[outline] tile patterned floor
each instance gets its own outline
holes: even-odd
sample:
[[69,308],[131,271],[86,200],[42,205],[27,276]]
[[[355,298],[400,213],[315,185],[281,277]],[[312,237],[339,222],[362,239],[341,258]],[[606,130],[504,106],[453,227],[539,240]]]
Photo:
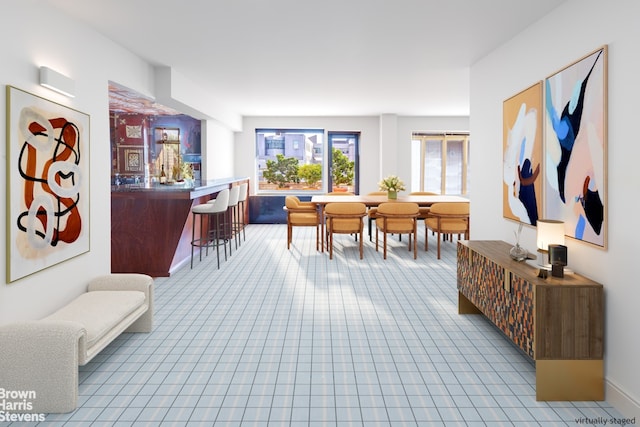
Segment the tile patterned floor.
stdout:
[[359,260],[357,245],[350,236],[336,236],[334,259],[315,251],[315,231],[308,228],[294,229],[293,247],[286,251],[286,225],[252,225],[247,228],[247,239],[217,271],[213,255],[156,282],[156,325],[152,334],[124,334],[80,371],[80,407],[70,414],[48,414],[43,426],[447,426],[576,426],[581,418],[620,417],[619,413],[605,402],[536,402],[534,366],[481,316],[458,316],[454,243],[444,243],[442,261],[435,260],[435,239],[430,236],[430,252],[420,251],[415,261],[405,244],[393,237],[387,261],[366,238],[364,260]]

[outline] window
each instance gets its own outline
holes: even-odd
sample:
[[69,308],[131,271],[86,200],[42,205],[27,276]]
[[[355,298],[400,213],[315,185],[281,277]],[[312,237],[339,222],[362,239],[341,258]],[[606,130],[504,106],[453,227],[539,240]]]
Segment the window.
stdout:
[[322,191],[324,169],[323,165],[324,157],[324,130],[318,129],[256,129],[256,151],[258,192],[265,192],[278,190],[313,191]]
[[328,134],[328,151],[330,168],[330,172],[328,175],[331,191],[345,191],[359,194],[359,146],[360,132],[330,132]]
[[468,194],[469,182],[469,135],[465,133],[413,133],[412,138],[412,191],[429,191],[441,194]]
[[289,190],[296,193],[307,192],[348,191],[357,193],[359,176],[357,167],[360,132],[341,132],[329,131],[325,143],[324,130],[318,129],[256,129],[256,156],[258,184],[257,193],[263,193],[281,190]]

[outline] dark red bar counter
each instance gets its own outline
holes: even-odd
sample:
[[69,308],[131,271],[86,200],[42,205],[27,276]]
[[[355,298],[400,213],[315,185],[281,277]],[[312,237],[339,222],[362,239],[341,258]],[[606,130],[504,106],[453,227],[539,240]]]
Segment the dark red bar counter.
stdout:
[[[163,185],[155,183],[146,186],[135,184],[113,186],[111,194],[111,271],[115,273],[143,273],[155,277],[166,277],[190,260],[192,230],[194,226],[190,212],[192,207],[214,198],[219,191],[249,181],[249,178],[226,178],[207,181],[189,186],[185,184]],[[198,224],[196,224],[196,235],[200,232]],[[245,219],[249,217],[246,211]]]

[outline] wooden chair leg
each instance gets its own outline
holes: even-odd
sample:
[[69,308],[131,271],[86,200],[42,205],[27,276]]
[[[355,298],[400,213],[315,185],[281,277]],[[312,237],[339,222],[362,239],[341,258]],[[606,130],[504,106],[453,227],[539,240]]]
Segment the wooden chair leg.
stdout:
[[414,228],[413,232],[414,236],[413,237],[413,245],[414,255],[414,259],[417,259],[417,221],[414,221]]
[[384,242],[383,243],[383,259],[386,260],[387,258],[387,234],[386,229],[385,229],[383,237]]
[[428,229],[429,228],[425,227],[425,251],[428,251]]

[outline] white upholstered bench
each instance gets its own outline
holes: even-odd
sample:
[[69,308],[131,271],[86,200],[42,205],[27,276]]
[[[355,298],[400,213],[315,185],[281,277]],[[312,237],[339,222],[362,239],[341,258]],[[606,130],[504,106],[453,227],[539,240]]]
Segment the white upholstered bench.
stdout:
[[77,407],[78,391],[78,367],[87,363],[123,332],[151,332],[153,325],[153,278],[142,274],[111,274],[95,278],[89,284],[86,292],[52,314],[41,320],[14,323],[0,326],[0,386],[6,390],[35,392],[35,398],[28,413],[59,413],[72,411]]

